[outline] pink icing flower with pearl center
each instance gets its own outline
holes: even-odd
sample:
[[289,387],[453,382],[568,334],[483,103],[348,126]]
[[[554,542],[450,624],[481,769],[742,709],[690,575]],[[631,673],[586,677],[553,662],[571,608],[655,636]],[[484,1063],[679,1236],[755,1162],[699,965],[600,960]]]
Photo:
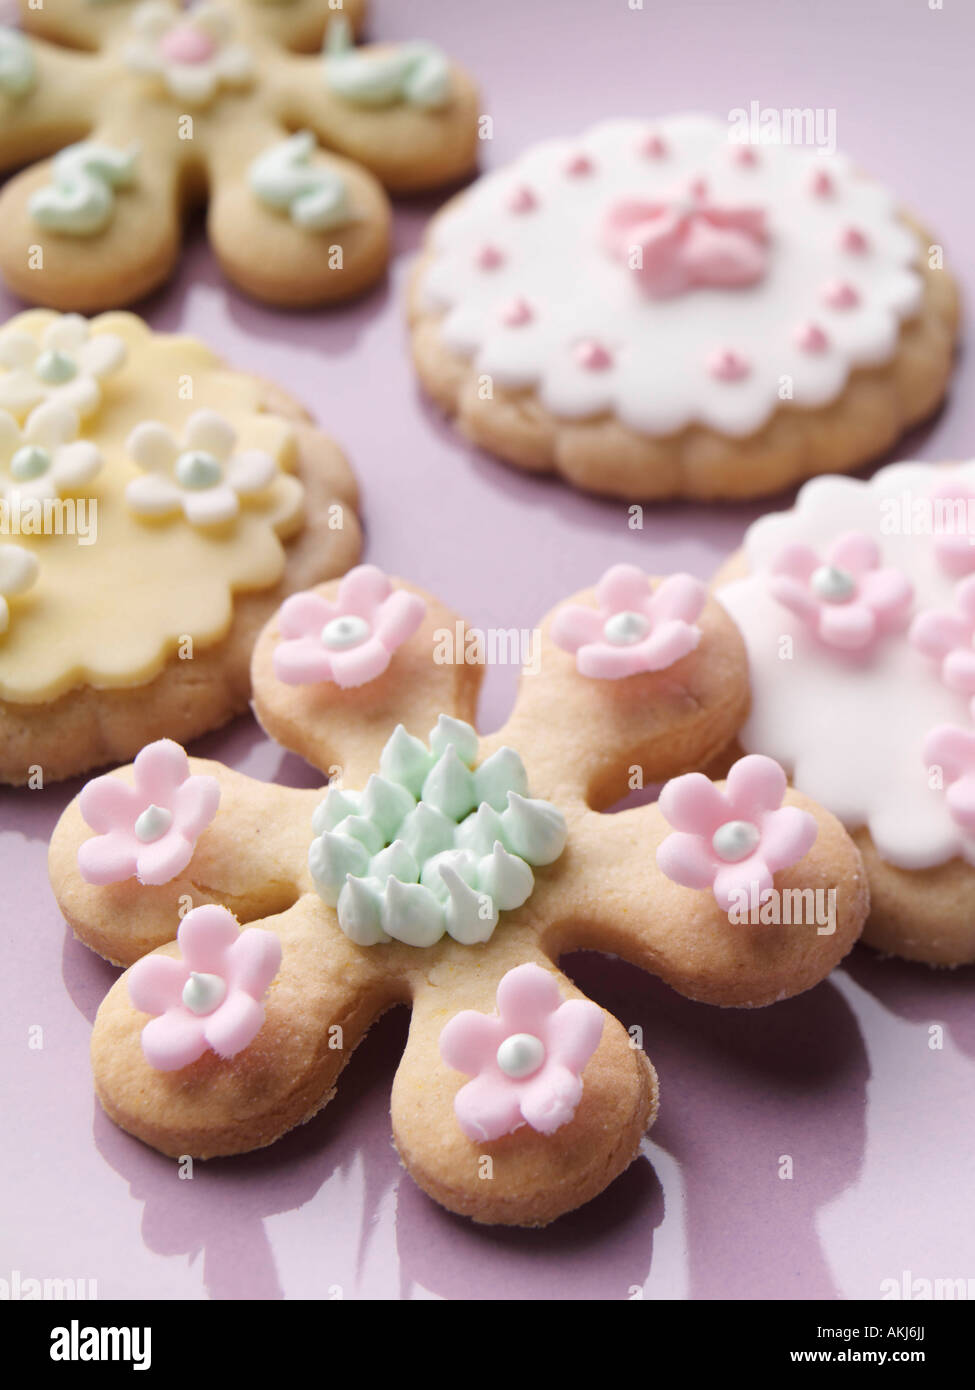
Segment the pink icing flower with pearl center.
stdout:
[[547,1136],[572,1119],[583,1092],[581,1073],[598,1046],[603,1028],[603,1011],[591,1001],[576,999],[563,1001],[553,975],[531,962],[512,969],[498,982],[496,1015],[486,1015],[469,1009],[454,1016],[440,1032],[439,1051],[448,1066],[473,1077],[455,1096],[455,1114],[464,1133],[474,1141],[491,1141],[526,1125]]
[[781,805],[788,785],[784,771],[772,758],[748,754],[731,767],[723,791],[701,773],[691,773],[672,780],[663,787],[658,802],[662,815],[675,830],[657,846],[657,865],[670,880],[692,889],[711,889],[722,912],[761,900],[761,895],[773,886],[773,873],[796,864],[807,853],[817,837],[816,818],[798,807]]
[[956,823],[967,833],[975,834],[975,731],[943,724],[931,730],[924,743],[922,757],[929,768],[939,767],[942,772],[948,809]]
[[215,817],[220,798],[220,786],[214,777],[190,774],[186,752],[176,743],[166,738],[145,746],[134,760],[134,786],[113,775],[100,776],[85,785],[78,801],[83,819],[98,834],[83,842],[78,851],[79,872],[87,882],[103,886],[135,876],[145,885],[159,885],[170,881],[189,865],[198,838]]
[[917,615],[909,632],[909,641],[920,651],[939,662],[941,679],[948,688],[975,697],[975,574],[959,583],[954,591],[955,610],[927,610]]
[[557,611],[550,633],[557,646],[575,654],[579,673],[599,679],[617,679],[642,672],[655,671],[667,668],[696,648],[702,635],[695,622],[706,602],[706,586],[687,574],[671,575],[653,590],[647,577],[637,566],[622,564],[611,567],[595,586],[598,609],[568,603]]
[[[659,201],[622,200],[611,206],[602,228],[602,244],[612,257],[633,269],[644,292],[655,297],[671,297],[694,287],[730,288],[753,284],[766,273],[768,233],[763,209],[725,206],[712,201],[705,183],[699,180]],[[634,250],[640,253],[634,265]]]
[[290,596],[279,610],[278,625],[283,639],[274,650],[273,663],[277,679],[293,685],[331,681],[343,688],[359,686],[377,678],[388,668],[393,651],[415,633],[426,613],[426,603],[417,595],[394,589],[388,577],[374,565],[361,565],[350,570],[341,581],[335,603],[311,591]]
[[181,959],[155,952],[140,959],[128,972],[128,992],[136,1009],[155,1016],[142,1030],[142,1048],[150,1067],[169,1072],[188,1066],[209,1048],[222,1058],[230,1058],[246,1048],[263,1025],[265,1014],[262,1000],[282,961],[281,942],[275,934],[255,927],[241,931],[233,915],[221,906],[205,905],[187,912],[176,933]]
[[880,565],[880,551],[874,540],[865,533],[850,532],[837,539],[823,560],[812,548],[799,542],[786,545],[772,561],[770,591],[777,600],[806,622],[825,644],[848,650],[866,650],[883,634],[901,627],[913,596],[913,587],[902,571]]

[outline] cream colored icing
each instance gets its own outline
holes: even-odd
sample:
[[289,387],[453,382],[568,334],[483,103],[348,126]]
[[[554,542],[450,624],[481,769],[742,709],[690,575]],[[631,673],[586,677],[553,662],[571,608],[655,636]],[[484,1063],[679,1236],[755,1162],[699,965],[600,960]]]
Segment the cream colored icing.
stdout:
[[[93,320],[92,334],[111,333],[125,339],[129,352],[123,367],[102,379],[102,403],[82,424],[81,437],[92,440],[104,455],[104,467],[83,494],[97,500],[97,540],[81,545],[76,535],[7,535],[2,538],[35,553],[41,565],[37,583],[17,601],[16,620],[0,638],[0,698],[23,703],[46,702],[83,683],[103,688],[134,686],[151,680],[178,651],[181,640],[190,637],[196,650],[220,642],[231,626],[234,593],[269,588],[281,578],[285,556],[282,540],[299,530],[303,516],[303,489],[292,473],[297,455],[293,431],[283,420],[259,413],[261,389],[258,382],[228,370],[204,344],[188,337],[152,334],[139,317],[113,312]],[[216,533],[193,527],[181,515],[150,521],[135,517],[125,503],[125,486],[141,472],[125,451],[125,441],[137,424],[156,419],[179,433],[189,415],[204,407],[220,412],[235,426],[240,448],[269,452],[281,470],[265,493],[246,502],[236,520]],[[18,315],[3,328],[39,336],[58,316],[43,309]],[[181,398],[187,383],[192,382],[192,399]]]

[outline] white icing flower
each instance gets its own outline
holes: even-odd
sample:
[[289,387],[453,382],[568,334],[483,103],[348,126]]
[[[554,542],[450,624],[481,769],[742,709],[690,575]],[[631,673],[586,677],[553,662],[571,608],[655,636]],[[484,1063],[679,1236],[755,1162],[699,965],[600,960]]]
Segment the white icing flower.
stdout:
[[7,411],[0,411],[0,494],[9,502],[16,498],[52,498],[78,489],[91,480],[102,466],[102,454],[92,442],[78,438],[80,423],[77,411],[62,402],[49,401],[34,409],[23,428]]
[[20,419],[42,402],[56,402],[70,407],[83,417],[92,413],[101,402],[101,379],[118,369],[125,361],[127,350],[124,341],[114,334],[91,334],[89,321],[78,314],[65,314],[53,321],[38,339],[30,333],[12,329],[0,334],[0,407]]
[[20,595],[30,589],[36,581],[39,569],[36,557],[29,551],[19,546],[9,544],[0,546],[0,633],[6,632],[9,624],[9,611],[8,598]]
[[212,100],[221,86],[236,87],[247,85],[253,77],[253,59],[248,49],[233,41],[233,17],[221,6],[205,3],[188,12],[167,0],[150,0],[137,8],[131,19],[135,36],[125,48],[125,62],[131,71],[160,78],[172,96],[189,105],[204,106]]
[[204,526],[229,522],[239,511],[240,499],[267,489],[277,471],[277,463],[269,454],[252,449],[235,453],[236,432],[227,420],[212,410],[196,411],[187,422],[183,441],[159,422],[145,422],[136,427],[127,440],[127,450],[146,475],[132,480],[126,487],[126,502],[138,516],[159,517],[182,511],[191,525]]

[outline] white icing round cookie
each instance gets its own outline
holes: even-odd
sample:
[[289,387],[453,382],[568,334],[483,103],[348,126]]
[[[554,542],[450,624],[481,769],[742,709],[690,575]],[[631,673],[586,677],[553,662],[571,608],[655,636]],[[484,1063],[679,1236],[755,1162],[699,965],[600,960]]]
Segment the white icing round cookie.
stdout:
[[[744,548],[750,575],[721,587],[716,595],[742,631],[749,657],[752,705],[738,741],[747,752],[763,752],[783,764],[794,786],[832,811],[851,830],[866,826],[881,858],[902,869],[930,868],[960,855],[975,866],[975,837],[954,821],[925,744],[928,734],[939,724],[971,729],[970,696],[941,682],[941,662],[918,649],[908,637],[914,617],[928,610],[957,611],[956,590],[965,570],[946,568],[936,540],[937,514],[931,503],[934,492],[965,498],[975,492],[975,461],[949,470],[911,462],[887,466],[869,482],[833,477],[813,480],[801,489],[794,509],[760,519],[747,531]],[[865,533],[879,546],[881,566],[893,568],[913,585],[913,597],[902,622],[864,649],[850,652],[822,641],[810,624],[772,596],[773,570],[787,545],[806,545],[823,557],[840,537],[852,532]]]
[[599,124],[575,140],[557,139],[534,146],[511,164],[481,179],[436,221],[417,289],[420,312],[437,315],[443,343],[507,389],[535,388],[542,406],[559,418],[579,419],[610,411],[628,428],[646,435],[667,435],[697,422],[734,437],[759,430],[786,400],[813,409],[837,399],[856,367],[884,365],[896,352],[901,322],[918,313],[922,299],[918,238],[899,217],[892,195],[836,153],[787,145],[742,146],[730,140],[727,122],[689,114],[659,121],[619,120]]

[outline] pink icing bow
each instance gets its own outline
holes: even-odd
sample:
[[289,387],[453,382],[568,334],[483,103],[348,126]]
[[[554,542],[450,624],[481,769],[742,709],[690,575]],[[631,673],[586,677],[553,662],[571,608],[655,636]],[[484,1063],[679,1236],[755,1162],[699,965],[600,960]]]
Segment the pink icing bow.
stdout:
[[802,543],[790,543],[772,560],[770,590],[776,599],[806,622],[825,644],[847,650],[865,650],[872,646],[881,634],[893,631],[902,624],[913,596],[913,587],[905,575],[891,567],[881,567],[879,547],[866,533],[850,532],[839,538],[830,549],[824,563],[812,548]]
[[225,1060],[246,1048],[263,1025],[265,1014],[262,1000],[282,961],[281,941],[272,933],[255,927],[241,931],[233,915],[222,906],[204,905],[187,912],[176,933],[182,959],[155,953],[143,957],[131,967],[128,977],[129,995],[136,1009],[155,1016],[142,1030],[142,1048],[149,1065],[160,1071],[178,1070],[196,1061],[208,1047]]
[[474,1141],[490,1141],[512,1132],[524,1124],[548,1136],[572,1118],[583,1093],[581,1073],[597,1047],[603,1030],[603,1011],[592,1002],[579,999],[563,1001],[553,975],[531,962],[505,973],[497,988],[497,1013],[489,1016],[469,1009],[454,1016],[442,1030],[438,1044],[445,1064],[474,1078],[455,1095],[455,1114],[464,1133]]
[[954,726],[942,725],[931,730],[924,743],[922,757],[929,768],[938,767],[942,770],[948,808],[955,822],[968,833],[975,833],[975,731]]
[[788,783],[780,764],[762,755],[747,755],[735,763],[729,771],[724,791],[719,789],[703,773],[691,773],[672,780],[663,787],[659,799],[660,810],[675,832],[666,837],[657,848],[657,865],[670,880],[693,889],[711,888],[722,911],[755,903],[773,884],[773,874],[800,861],[817,838],[816,818],[797,807],[781,805]]
[[144,747],[134,761],[134,787],[111,775],[101,776],[86,784],[78,798],[83,819],[98,834],[83,842],[78,851],[79,872],[87,882],[103,886],[135,876],[146,886],[168,883],[190,863],[199,834],[213,821],[220,799],[220,786],[214,777],[190,774],[186,752],[176,743],[165,738]]
[[760,279],[766,271],[768,235],[764,210],[755,208],[723,207],[712,202],[703,181],[695,181],[686,189],[658,202],[624,200],[612,206],[603,224],[602,239],[606,250],[616,259],[630,266],[633,249],[640,248],[640,264],[634,268],[644,292],[656,297],[671,297],[695,286],[726,288],[749,285]]
[[931,500],[936,512],[943,512],[945,521],[950,521],[952,530],[943,526],[935,531],[935,549],[941,566],[950,574],[957,576],[965,575],[975,569],[975,535],[968,527],[968,519],[972,506],[975,502],[975,494],[960,478],[954,481],[950,479],[935,488],[931,495]]
[[918,650],[940,662],[941,679],[948,688],[970,696],[975,696],[975,596],[975,576],[971,576],[957,585],[954,594],[956,610],[927,610],[917,615],[909,632],[909,640]]
[[278,612],[278,625],[285,640],[279,643],[272,658],[276,677],[286,684],[304,684],[331,681],[343,688],[359,686],[379,677],[388,667],[393,651],[414,634],[425,616],[426,605],[420,597],[402,590],[394,590],[388,577],[374,565],[361,565],[350,570],[341,581],[334,604],[312,591],[289,596]]
[[654,591],[645,573],[634,565],[622,564],[611,567],[595,585],[599,609],[569,603],[556,611],[551,630],[552,640],[562,649],[575,653],[578,672],[597,679],[617,679],[642,672],[655,671],[667,668],[696,648],[702,635],[695,623],[707,599],[706,587],[687,573],[667,577]]

